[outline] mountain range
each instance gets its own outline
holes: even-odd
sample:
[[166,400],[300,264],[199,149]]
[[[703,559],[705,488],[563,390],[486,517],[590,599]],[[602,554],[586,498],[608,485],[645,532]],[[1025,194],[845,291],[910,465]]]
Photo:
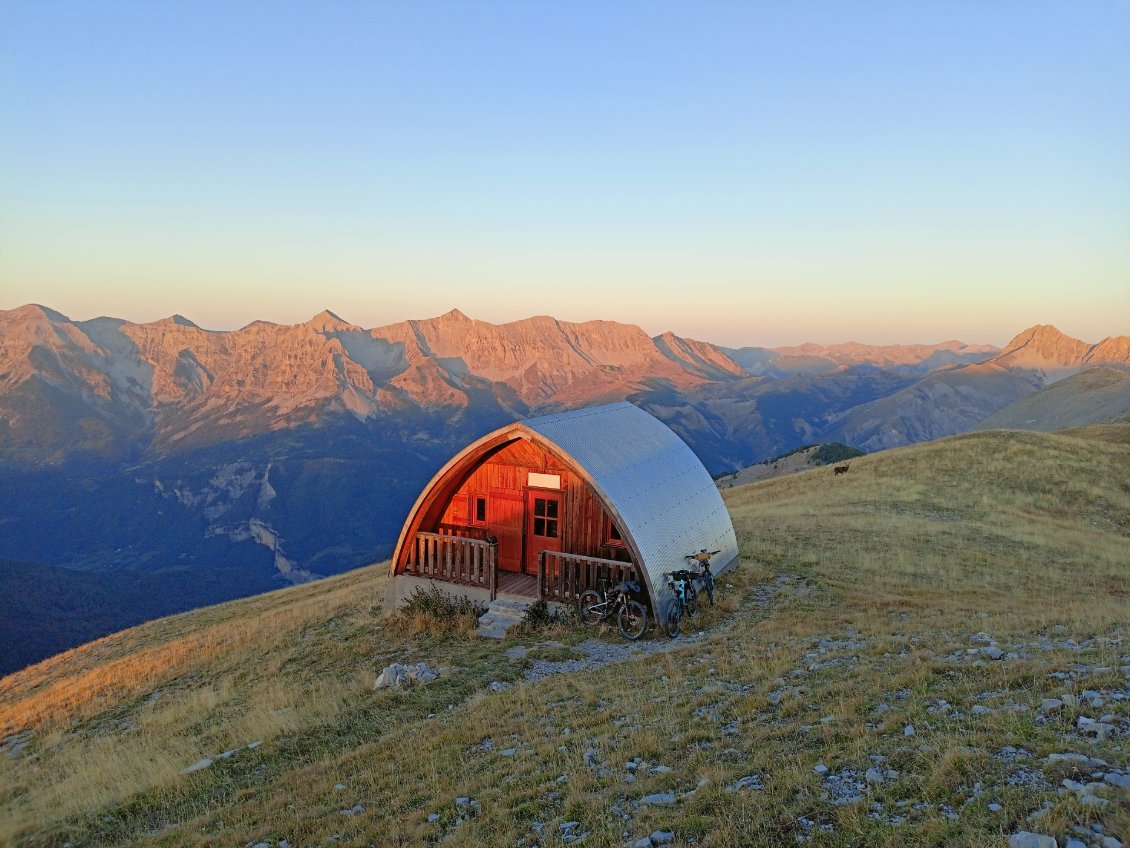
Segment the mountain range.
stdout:
[[[147,617],[343,571],[387,556],[414,495],[451,454],[472,439],[519,417],[626,399],[671,425],[716,475],[749,465],[803,445],[833,440],[871,451],[962,432],[1044,387],[1095,365],[1130,370],[1130,336],[1083,343],[1049,326],[1030,327],[1002,349],[953,341],[930,345],[873,346],[858,344],[728,348],[667,333],[652,338],[639,327],[607,321],[565,322],[543,315],[496,326],[453,310],[441,316],[364,329],[325,311],[296,326],[257,321],[237,331],[209,331],[178,315],[144,325],[107,317],[78,322],[43,306],[30,305],[0,313],[0,582],[30,563],[52,570],[52,584],[87,593],[91,573],[122,586],[123,614],[137,607],[136,594],[145,586]],[[45,633],[43,650],[59,649],[79,638],[69,631],[54,644]],[[29,609],[36,605],[24,579],[20,589]]]

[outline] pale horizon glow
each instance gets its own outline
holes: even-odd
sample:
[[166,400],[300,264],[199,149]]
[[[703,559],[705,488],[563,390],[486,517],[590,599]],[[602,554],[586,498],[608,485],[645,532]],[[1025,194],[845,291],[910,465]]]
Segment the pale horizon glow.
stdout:
[[37,302],[79,320],[107,315],[141,323],[179,314],[208,329],[231,330],[256,320],[299,324],[326,308],[365,329],[458,310],[496,325],[539,314],[569,321],[610,320],[732,347],[842,343],[1007,343],[1018,331],[1042,322],[1089,343],[1130,331],[1130,6],[1118,3],[786,4],[489,4],[472,8],[452,2],[396,4],[265,2],[168,4],[61,0],[0,5],[0,124],[20,131],[0,133],[0,310]]

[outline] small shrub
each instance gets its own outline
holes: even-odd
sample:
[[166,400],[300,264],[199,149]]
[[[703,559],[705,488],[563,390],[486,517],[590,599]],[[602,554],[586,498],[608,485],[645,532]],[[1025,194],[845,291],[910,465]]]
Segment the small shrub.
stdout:
[[558,630],[569,626],[575,617],[575,610],[571,605],[567,605],[555,611],[550,609],[549,605],[544,599],[540,599],[528,607],[518,628],[518,632],[526,634],[535,633],[540,633],[550,630]]
[[485,606],[467,597],[451,595],[434,586],[428,589],[417,587],[398,610],[398,615],[411,633],[427,632],[436,634],[469,633],[476,629],[479,617],[487,611]]

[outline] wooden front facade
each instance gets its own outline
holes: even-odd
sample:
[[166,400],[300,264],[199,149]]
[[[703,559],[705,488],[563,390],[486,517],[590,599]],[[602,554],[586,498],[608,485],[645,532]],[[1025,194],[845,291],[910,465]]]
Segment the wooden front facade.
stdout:
[[[509,437],[448,468],[420,498],[399,549],[394,571],[470,585],[491,585],[492,597],[499,578],[459,567],[465,560],[482,563],[483,569],[496,569],[499,574],[538,576],[537,592],[540,597],[563,601],[577,593],[576,586],[587,587],[591,575],[610,573],[610,565],[626,566],[616,573],[630,572],[632,558],[613,517],[604,508],[597,494],[578,471],[543,446],[523,437]],[[467,540],[466,552],[456,540],[445,546],[437,536]],[[476,553],[484,544],[490,547],[482,554]]]

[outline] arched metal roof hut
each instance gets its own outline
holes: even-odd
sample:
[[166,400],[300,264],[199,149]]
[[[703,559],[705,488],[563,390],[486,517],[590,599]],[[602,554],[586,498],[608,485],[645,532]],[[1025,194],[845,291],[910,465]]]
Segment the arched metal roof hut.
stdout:
[[639,579],[652,610],[659,610],[668,591],[663,573],[686,567],[685,555],[704,549],[722,551],[712,560],[716,575],[738,563],[738,552],[732,522],[712,478],[688,446],[662,422],[627,402],[517,421],[485,436],[460,451],[435,476],[419,496],[402,529],[390,568],[395,582],[389,598],[407,594],[398,581],[436,580],[459,585],[463,593],[484,598],[504,594],[568,603],[599,579]]

